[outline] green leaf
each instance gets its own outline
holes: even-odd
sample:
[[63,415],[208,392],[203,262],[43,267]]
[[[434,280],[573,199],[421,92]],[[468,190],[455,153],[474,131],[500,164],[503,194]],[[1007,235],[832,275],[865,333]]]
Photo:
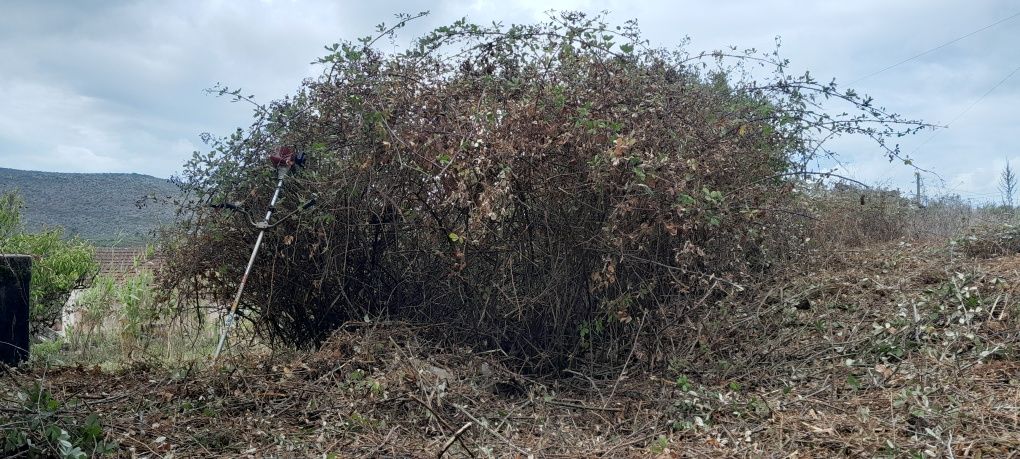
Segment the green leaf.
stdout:
[[635,47],[631,44],[621,44],[620,47],[621,51],[628,54],[632,53]]
[[82,438],[89,440],[98,440],[102,438],[102,428],[99,422],[97,414],[90,414],[87,418],[82,431]]
[[638,167],[634,167],[633,172],[637,179],[643,182],[646,178],[646,174],[645,173],[642,169]]

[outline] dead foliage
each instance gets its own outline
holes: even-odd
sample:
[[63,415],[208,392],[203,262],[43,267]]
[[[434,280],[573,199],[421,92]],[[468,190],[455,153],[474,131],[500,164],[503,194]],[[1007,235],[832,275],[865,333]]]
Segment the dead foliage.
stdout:
[[961,253],[965,256],[979,258],[991,258],[1004,255],[1014,255],[1020,253],[1020,229],[1013,225],[1008,224],[987,225],[975,228],[966,235],[954,241]]
[[908,235],[908,228],[911,217],[916,211],[916,205],[897,191],[881,189],[873,189],[840,183],[830,187],[819,184],[805,185],[801,199],[801,204],[813,219],[808,234],[814,242],[813,246],[824,249],[856,247],[899,240]]

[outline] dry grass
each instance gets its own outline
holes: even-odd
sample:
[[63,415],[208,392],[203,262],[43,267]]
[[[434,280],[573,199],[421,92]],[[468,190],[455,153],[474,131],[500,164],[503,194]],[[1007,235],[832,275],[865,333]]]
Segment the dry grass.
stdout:
[[967,235],[957,240],[956,244],[964,255],[971,257],[986,258],[1008,255],[1014,255],[1020,253],[1020,229],[1010,224],[984,227],[974,229]]
[[976,248],[975,255],[981,250],[997,256],[1020,248],[1020,238],[1013,226],[1018,222],[1014,210],[993,205],[976,206],[956,196],[945,196],[926,200],[920,208],[914,199],[898,191],[880,188],[868,189],[837,185],[832,187],[805,184],[801,191],[803,214],[810,217],[809,231],[815,247],[825,249],[855,248],[894,241],[926,241],[932,243],[944,243],[968,234],[965,240]]

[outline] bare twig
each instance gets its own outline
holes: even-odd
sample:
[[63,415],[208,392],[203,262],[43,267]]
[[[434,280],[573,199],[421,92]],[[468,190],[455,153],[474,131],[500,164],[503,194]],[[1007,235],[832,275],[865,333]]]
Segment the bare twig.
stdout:
[[491,434],[501,440],[513,449],[529,458],[534,457],[532,453],[527,450],[516,445],[505,436],[494,430],[485,423],[474,416],[463,406],[458,404],[452,405],[455,407],[473,421]]
[[442,458],[446,452],[454,442],[458,440],[461,434],[462,434],[473,425],[473,422],[468,422],[455,432],[445,443],[438,454],[437,453],[437,458]]
[[370,457],[376,457],[377,453],[380,452],[385,445],[389,440],[393,433],[396,431],[397,427],[396,426],[391,429],[378,445],[371,451],[361,456],[361,459],[366,459]]
[[603,407],[605,409],[614,396],[618,385],[624,378],[626,374],[627,367],[632,357],[637,344],[637,340],[640,335],[648,313],[643,314],[637,330],[634,334],[634,337],[630,351],[626,359],[619,375],[615,382]]

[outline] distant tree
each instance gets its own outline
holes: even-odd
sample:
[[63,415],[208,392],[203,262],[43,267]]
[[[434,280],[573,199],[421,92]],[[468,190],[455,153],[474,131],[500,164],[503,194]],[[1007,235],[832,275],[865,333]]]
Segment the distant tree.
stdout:
[[99,268],[94,258],[94,247],[78,238],[66,239],[62,228],[56,227],[33,233],[26,230],[21,219],[22,199],[17,192],[7,192],[0,195],[0,253],[12,253],[32,255],[33,259],[29,297],[30,307],[30,324],[34,334],[54,324],[61,316],[63,306],[72,290],[87,287]]
[[1012,209],[1014,208],[1015,196],[1018,186],[1017,177],[1012,169],[1008,159],[1005,167],[1000,174],[999,181],[999,189],[1002,194],[1003,199],[1003,203],[1007,208]]

